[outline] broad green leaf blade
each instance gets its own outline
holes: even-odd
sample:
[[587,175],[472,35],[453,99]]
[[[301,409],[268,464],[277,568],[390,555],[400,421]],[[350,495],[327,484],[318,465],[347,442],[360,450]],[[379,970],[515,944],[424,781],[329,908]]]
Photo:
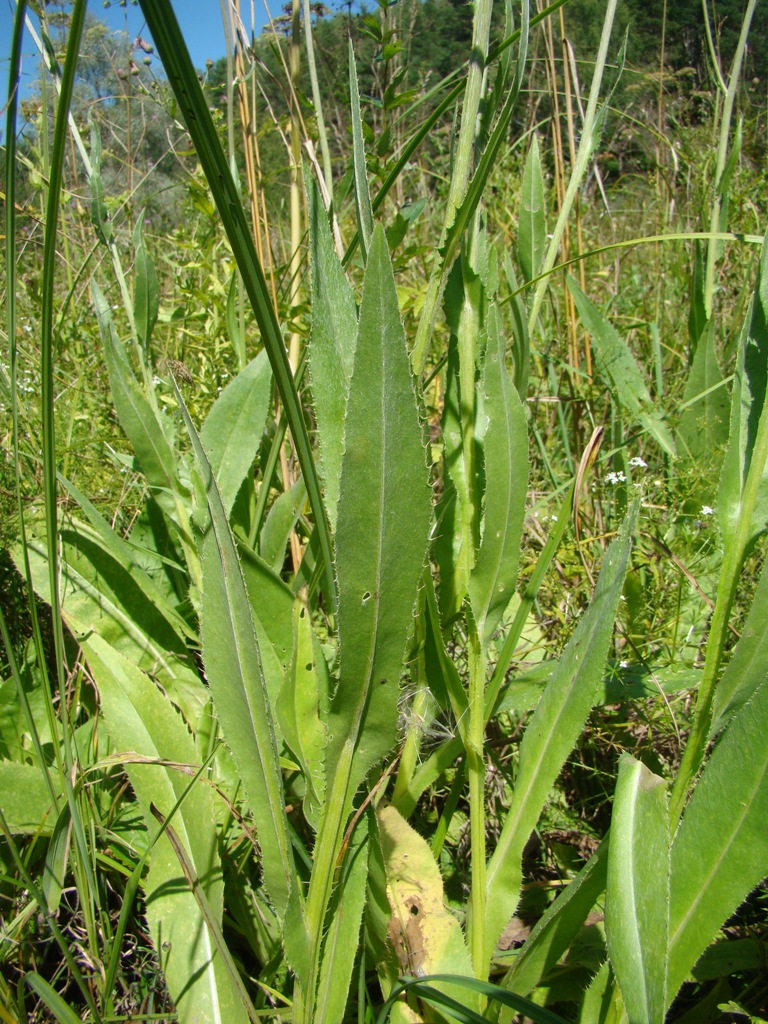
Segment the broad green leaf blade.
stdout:
[[534,133],[526,161],[523,177],[518,233],[518,256],[524,281],[529,282],[537,275],[546,245],[546,212],[543,175],[541,165],[537,135]]
[[673,437],[663,418],[656,409],[647,388],[643,375],[627,345],[602,313],[587,297],[573,278],[569,274],[567,282],[582,321],[594,343],[601,370],[621,406],[646,429],[668,455],[675,457],[676,451]]
[[710,322],[709,326],[701,335],[691,367],[683,396],[684,410],[679,423],[678,432],[682,448],[688,459],[695,460],[718,458],[719,451],[728,439],[729,399],[715,349],[714,323]]
[[764,677],[748,701],[735,712],[703,770],[673,841],[671,854],[668,995],[670,1000],[674,998],[687,975],[727,918],[768,873],[768,746],[765,741],[768,731],[768,682]]
[[364,283],[354,370],[349,392],[336,538],[339,612],[340,679],[332,703],[327,763],[328,781],[345,747],[355,754],[346,793],[349,800],[369,769],[393,747],[396,738],[398,693],[405,646],[425,557],[431,512],[430,492],[421,430],[393,276],[383,228],[374,232]]
[[281,572],[285,558],[286,548],[291,533],[299,520],[306,497],[306,488],[303,477],[300,476],[290,488],[279,495],[273,503],[260,534],[259,543],[259,554],[263,561],[276,573]]
[[358,940],[366,901],[366,889],[368,874],[369,824],[364,818],[356,827],[345,856],[340,879],[330,910],[330,923],[324,942],[320,981],[314,1019],[329,1024],[340,1024],[344,1018],[353,971],[360,949]]
[[364,263],[367,262],[373,235],[373,217],[367,177],[367,170],[364,144],[359,92],[354,51],[351,38],[348,45],[351,118],[353,143],[353,155],[354,187],[360,245]]
[[[738,533],[746,548],[764,530],[768,521],[768,460],[765,456],[765,440],[766,426],[763,422],[768,375],[768,244],[763,241],[759,275],[752,304],[740,336],[732,393],[729,443],[724,460],[716,507],[725,546],[731,546]],[[746,484],[751,471],[755,476],[748,491]],[[739,522],[746,515],[746,522]]]
[[[608,853],[608,842],[604,841],[587,863],[548,909],[537,923],[501,984],[503,988],[524,996],[533,991],[550,968],[554,966],[569,947],[605,889],[607,873]],[[511,1018],[502,1014],[500,1024],[506,1024]]]
[[585,994],[577,1024],[626,1024],[627,1017],[618,987],[609,961],[606,961],[595,974]]
[[306,788],[303,802],[304,814],[312,828],[317,831],[323,806],[325,787],[324,755],[327,738],[326,724],[328,698],[328,675],[323,653],[313,634],[309,611],[303,601],[296,599],[293,613],[293,655],[277,701],[277,713],[285,742],[301,766]]
[[495,851],[488,864],[486,931],[489,944],[487,955],[489,960],[497,941],[517,906],[522,875],[521,862],[523,849],[540,815],[551,789],[587,718],[596,697],[612,634],[614,621],[626,571],[636,511],[636,506],[626,518],[616,539],[606,552],[590,606],[580,620],[562,655],[520,744],[518,771],[510,807]]
[[209,107],[182,35],[170,0],[140,0],[140,5],[195,147],[229,241],[259,328],[293,438],[313,513],[323,560],[331,606],[335,608],[336,597],[331,538],[308,434],[293,375],[264,274],[256,252],[251,228],[215,128]]
[[[445,905],[442,876],[427,843],[392,806],[378,810],[379,828],[386,875],[387,894],[392,914],[388,934],[391,950],[388,961],[378,967],[385,982],[391,987],[400,975],[421,976],[435,974],[472,976],[471,958],[458,921]],[[482,1009],[481,999],[475,992],[466,1002],[476,1012]]]
[[710,739],[719,734],[738,710],[751,700],[756,690],[768,676],[768,631],[765,626],[768,619],[768,565],[764,563],[759,582],[740,638],[716,687],[713,704],[713,716]]
[[159,417],[148,400],[131,367],[126,352],[115,330],[109,305],[96,284],[92,281],[92,293],[106,358],[115,408],[121,425],[131,444],[158,504],[180,526],[175,497],[184,493],[177,477],[176,458]]
[[690,308],[688,322],[688,329],[690,346],[695,358],[699,342],[707,325],[707,317],[704,293],[704,285],[705,271],[700,241],[696,240],[694,247],[694,257],[690,285]]
[[241,567],[224,508],[202,445],[177,389],[176,394],[191,440],[207,506],[196,513],[202,517],[201,557],[203,586],[201,619],[203,660],[219,723],[240,775],[246,796],[253,814],[261,850],[264,886],[279,916],[284,916],[291,892],[297,886],[284,809],[283,787],[270,706],[263,675],[259,650]]
[[526,414],[506,365],[506,343],[500,328],[498,310],[494,304],[488,314],[484,378],[484,410],[489,422],[483,440],[486,479],[482,538],[469,581],[469,595],[473,613],[483,644],[487,645],[514,593],[523,527],[528,477],[528,455]]
[[[15,834],[31,834],[50,835],[56,823],[59,808],[51,801],[51,785],[55,793],[60,794],[60,779],[57,773],[48,771],[47,767],[0,760],[0,805],[10,831]],[[47,773],[47,780],[43,773]]]
[[227,515],[231,513],[236,497],[252,466],[262,440],[270,405],[272,385],[272,373],[266,354],[263,350],[224,389],[211,409],[200,432],[200,438],[208,456]]
[[668,945],[670,830],[667,795],[664,780],[650,772],[643,764],[625,754],[620,762],[612,816],[606,895],[606,937],[612,965],[631,1024],[657,1024],[662,1021],[667,1007],[666,976]]
[[354,295],[337,257],[326,213],[313,178],[305,174],[307,185],[312,298],[312,319],[308,359],[320,453],[320,467],[325,487],[325,501],[331,527],[335,530],[343,449],[344,421],[347,397],[354,357],[354,346],[357,333],[357,313]]
[[238,544],[238,551],[258,644],[264,678],[270,705],[274,708],[291,660],[293,641],[293,595],[290,589],[268,565],[254,552],[243,544]]
[[[147,897],[147,916],[160,963],[181,1020],[223,1023],[248,1019],[193,896],[185,883],[176,856],[166,836],[161,836],[152,848],[149,871],[144,886]],[[200,760],[194,740],[182,721],[149,678],[95,635],[82,644],[99,693],[103,721],[115,750],[180,765],[199,766]],[[208,902],[219,924],[222,916],[224,891],[215,830],[212,790],[202,778],[190,788],[173,820],[173,827],[187,849]],[[156,835],[159,826],[150,808],[152,804],[167,815],[190,785],[187,773],[159,764],[139,764],[126,759],[125,768],[137,798],[150,836]]]
[[136,274],[136,281],[134,295],[134,315],[138,337],[146,361],[149,362],[148,354],[152,333],[157,320],[159,309],[159,288],[153,259],[146,246],[143,233],[143,211],[137,221],[133,236],[135,253],[134,265]]

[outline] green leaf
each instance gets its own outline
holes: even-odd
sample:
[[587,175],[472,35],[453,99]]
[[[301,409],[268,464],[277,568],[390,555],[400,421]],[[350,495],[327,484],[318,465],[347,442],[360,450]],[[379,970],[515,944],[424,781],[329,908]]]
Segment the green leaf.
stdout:
[[707,317],[704,290],[705,270],[700,241],[696,240],[694,247],[694,258],[690,286],[690,308],[688,322],[689,340],[692,352],[696,355],[699,342],[707,325]]
[[152,333],[157,320],[159,309],[159,291],[154,262],[147,249],[143,234],[143,221],[144,215],[142,211],[137,221],[133,237],[135,253],[134,267],[136,275],[134,298],[134,314],[138,339],[142,347],[145,360],[149,363],[148,354]]
[[272,385],[272,372],[266,354],[263,350],[259,355],[240,371],[222,392],[211,409],[200,432],[200,438],[208,456],[227,515],[231,513],[237,495],[253,464],[263,437],[270,405]]
[[577,1024],[626,1024],[627,1018],[622,1001],[620,992],[616,983],[610,962],[606,961],[595,974],[585,994]]
[[765,624],[768,619],[768,564],[764,563],[756,591],[739,640],[734,649],[715,690],[713,706],[713,717],[710,738],[716,737],[722,731],[735,713],[752,699],[756,690],[768,676],[768,631]]
[[354,966],[360,950],[358,941],[366,898],[368,871],[369,825],[364,818],[355,828],[345,855],[340,878],[330,910],[330,924],[324,941],[320,980],[314,1019],[329,1024],[341,1024],[345,1014]]
[[143,391],[131,367],[124,348],[115,330],[109,305],[93,279],[91,288],[105,354],[115,408],[122,427],[131,443],[149,484],[154,490],[154,496],[165,512],[180,526],[174,495],[186,494],[177,479],[176,457],[166,435],[161,421]]
[[523,178],[518,231],[518,256],[524,281],[529,282],[537,275],[546,246],[546,212],[544,182],[540,159],[538,139],[534,133],[526,161]]
[[332,703],[327,763],[329,776],[339,761],[344,748],[354,752],[347,792],[348,800],[371,767],[392,749],[396,738],[399,685],[405,646],[426,551],[431,511],[430,492],[421,429],[389,255],[383,230],[379,225],[374,233],[365,276],[354,367],[348,402],[336,538],[339,597],[338,629],[340,652],[340,677]]
[[253,814],[261,850],[264,885],[278,915],[284,915],[292,892],[297,886],[284,809],[283,787],[270,706],[263,674],[259,649],[240,563],[222,502],[201,442],[177,388],[176,394],[192,443],[208,516],[200,543],[203,585],[201,618],[203,659],[208,682],[223,735],[238,769],[246,796]]
[[259,543],[259,554],[263,561],[276,573],[281,572],[285,559],[286,547],[291,533],[299,520],[306,497],[306,488],[303,477],[300,476],[290,488],[278,496],[273,503],[260,534]]
[[[523,996],[533,991],[547,972],[559,961],[583,926],[589,914],[605,889],[607,874],[608,844],[605,840],[587,863],[550,906],[537,923],[503,980],[502,987]],[[502,1014],[499,1022],[506,1024],[511,1018]]]
[[647,430],[665,452],[673,458],[676,454],[674,440],[663,418],[656,409],[647,388],[643,375],[628,346],[620,337],[617,331],[587,297],[573,278],[569,274],[567,281],[582,321],[594,343],[600,369],[620,405]]
[[672,1000],[699,957],[716,936],[723,923],[768,873],[768,747],[764,740],[768,732],[768,681],[763,677],[749,699],[735,712],[703,770],[673,841],[671,857],[671,891],[669,937],[668,996]]
[[[156,605],[147,597],[147,589],[139,586],[140,570],[124,567],[102,547],[97,536],[82,524],[72,523],[72,529],[61,531],[64,558],[61,568],[62,616],[75,637],[81,638],[95,632],[138,667],[154,676],[191,724],[196,724],[207,699],[207,693],[192,663],[184,641],[163,612],[163,602]],[[50,599],[46,549],[36,541],[28,541],[27,549],[35,592],[49,603]]]
[[520,550],[527,492],[528,470],[527,424],[525,411],[506,366],[506,342],[500,330],[498,309],[494,304],[489,311],[487,321],[488,336],[484,365],[484,410],[489,422],[483,438],[485,462],[485,485],[483,528],[481,541],[469,581],[469,595],[473,613],[483,644],[487,645],[514,593]]
[[32,970],[24,974],[24,982],[39,996],[60,1024],[81,1024],[82,1020],[80,1014],[75,1012],[69,1005],[42,976]]
[[666,973],[668,938],[670,841],[669,813],[665,782],[629,755],[624,755],[620,762],[612,816],[606,896],[606,939],[613,968],[631,1024],[659,1024],[667,1008]]
[[[51,783],[56,793],[61,793],[59,776],[42,766],[0,760],[0,805],[11,832],[15,834],[33,834],[50,835],[56,823],[59,808],[51,800]],[[43,772],[48,772],[49,781],[45,779]]]
[[343,449],[344,421],[347,397],[354,358],[354,346],[357,333],[357,313],[354,295],[347,281],[335,251],[329,223],[314,180],[305,174],[307,185],[312,297],[312,318],[309,351],[309,369],[320,451],[320,466],[325,488],[325,501],[331,527],[335,530]]
[[351,118],[353,143],[353,158],[354,186],[359,238],[363,261],[367,262],[373,234],[373,216],[367,178],[366,160],[363,136],[363,127],[354,51],[351,38],[348,45]]
[[293,655],[277,703],[277,713],[285,742],[300,764],[306,788],[303,804],[305,817],[316,832],[323,806],[325,787],[324,755],[327,736],[326,725],[329,684],[325,658],[312,630],[309,612],[303,601],[297,599],[294,604],[293,623]]
[[[193,895],[186,884],[167,836],[161,836],[153,846],[146,882],[147,915],[158,957],[181,1021],[227,1022],[247,1020],[246,1015]],[[194,741],[183,722],[149,678],[94,634],[82,644],[98,690],[104,723],[115,750],[162,762],[199,766],[200,758]],[[220,924],[224,894],[215,825],[212,789],[201,778],[190,788],[188,774],[160,763],[140,764],[126,756],[125,769],[138,800],[150,837],[156,835],[159,826],[150,808],[154,805],[167,815],[188,790],[171,824],[187,849],[208,902]]]
[[715,462],[715,468],[719,468],[722,457],[719,452],[728,439],[729,399],[715,349],[714,321],[710,323],[700,337],[683,396],[684,409],[678,428],[679,437],[686,455],[690,460],[699,462],[704,459]]
[[275,706],[285,675],[291,662],[293,642],[293,609],[294,599],[291,590],[261,558],[244,544],[238,544],[238,551],[260,654],[265,683],[271,708]]
[[488,864],[486,934],[490,945],[486,953],[489,960],[497,941],[517,906],[522,875],[521,860],[523,850],[544,806],[550,791],[588,716],[596,697],[612,634],[614,621],[626,571],[636,511],[634,507],[623,523],[619,535],[606,552],[593,598],[567,645],[525,732],[519,750],[519,765],[511,802],[496,849]]
[[[763,435],[766,429],[763,419],[768,378],[768,244],[763,241],[759,275],[751,307],[740,335],[732,394],[729,442],[724,461],[716,507],[725,546],[732,544],[737,533],[744,534],[746,547],[765,529],[768,522],[768,461],[765,457],[765,441],[757,445],[761,424]],[[758,474],[751,491],[747,491],[747,480],[754,458],[759,459],[753,471]],[[739,521],[745,513],[749,519],[740,527]]]

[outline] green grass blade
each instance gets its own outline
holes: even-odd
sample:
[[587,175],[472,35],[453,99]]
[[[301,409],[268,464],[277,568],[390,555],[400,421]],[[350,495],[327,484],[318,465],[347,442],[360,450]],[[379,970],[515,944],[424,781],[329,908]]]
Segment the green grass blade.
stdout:
[[285,914],[289,898],[297,886],[284,809],[283,788],[270,706],[265,684],[257,640],[237,551],[207,457],[177,388],[176,394],[191,440],[203,492],[200,499],[206,503],[196,514],[200,517],[203,590],[201,618],[203,657],[208,682],[224,737],[239,771],[247,799],[253,813],[262,854],[264,885],[279,915]]
[[266,353],[262,352],[243,368],[221,393],[208,414],[200,432],[200,439],[207,453],[227,515],[231,513],[236,497],[256,458],[266,425],[272,395],[272,374]]
[[67,1002],[61,997],[41,975],[34,971],[25,973],[24,981],[42,1000],[60,1024],[81,1024],[81,1018],[79,1014],[74,1012]]
[[540,158],[538,139],[534,133],[525,165],[520,206],[517,252],[524,281],[529,282],[537,275],[546,246],[546,205],[543,176]]
[[308,360],[320,450],[320,467],[325,487],[325,501],[331,527],[335,530],[343,449],[344,422],[347,397],[354,358],[354,348],[357,331],[357,313],[355,297],[337,257],[329,223],[314,179],[305,174],[307,189],[312,299],[312,318]]
[[500,328],[498,309],[494,304],[489,311],[487,324],[488,338],[486,347],[483,378],[484,402],[483,409],[489,423],[482,441],[485,463],[485,482],[483,533],[469,581],[469,595],[473,614],[483,643],[487,645],[514,593],[520,550],[527,492],[528,468],[527,417],[506,365],[506,342]]
[[606,935],[609,955],[631,1024],[657,1024],[662,1021],[667,1007],[666,968],[668,955],[670,834],[667,792],[664,780],[650,772],[643,764],[626,754],[620,762],[612,815],[606,896]]
[[768,869],[768,747],[764,740],[768,732],[768,683],[763,675],[751,698],[733,716],[701,774],[672,845],[668,985],[668,997],[672,1000],[699,956],[713,940],[723,923],[765,876]]
[[522,875],[521,860],[523,849],[541,813],[550,791],[592,708],[607,654],[628,561],[631,537],[637,508],[630,512],[619,533],[605,555],[593,598],[565,649],[520,744],[519,766],[511,803],[496,849],[488,865],[486,933],[488,940],[487,959],[491,957],[496,942],[517,906]]
[[[191,1021],[196,1013],[201,1021],[223,1024],[246,1019],[239,998],[227,974],[193,895],[181,879],[178,861],[166,835],[154,845],[144,885],[147,897],[147,914],[161,966],[181,1019]],[[83,646],[99,693],[104,724],[117,752],[131,751],[143,757],[186,765],[200,765],[200,756],[188,728],[149,678],[94,634]],[[221,922],[224,892],[217,844],[212,789],[201,779],[187,793],[172,822],[185,845],[214,915]],[[190,782],[183,772],[157,764],[138,764],[126,759],[125,769],[141,807],[147,829],[152,837],[159,829],[150,808],[155,805],[168,815]]]
[[183,115],[208,182],[251,304],[272,369],[293,438],[315,520],[332,607],[336,604],[331,536],[322,501],[321,490],[302,409],[284,343],[238,191],[230,173],[226,157],[220,145],[208,106],[177,21],[170,0],[140,0],[141,8]]
[[367,262],[372,239],[373,227],[373,216],[368,185],[366,160],[363,136],[362,119],[354,51],[350,37],[348,48],[349,60],[350,100],[352,124],[354,185],[359,237],[363,261]]
[[568,286],[574,299],[582,322],[594,342],[600,368],[617,400],[627,413],[643,425],[648,432],[668,455],[675,458],[676,450],[673,437],[663,418],[656,409],[647,388],[642,372],[628,347],[616,330],[584,293],[572,277],[568,276]]
[[377,1024],[385,1024],[395,1000],[401,998],[402,993],[410,993],[448,1011],[452,1018],[465,1024],[486,1024],[488,1017],[482,1016],[467,1006],[435,987],[436,983],[479,994],[490,1000],[494,1000],[503,1006],[512,1008],[537,1024],[566,1024],[563,1018],[529,1000],[505,991],[498,986],[471,977],[437,974],[416,979],[402,979],[390,995],[377,1020]]

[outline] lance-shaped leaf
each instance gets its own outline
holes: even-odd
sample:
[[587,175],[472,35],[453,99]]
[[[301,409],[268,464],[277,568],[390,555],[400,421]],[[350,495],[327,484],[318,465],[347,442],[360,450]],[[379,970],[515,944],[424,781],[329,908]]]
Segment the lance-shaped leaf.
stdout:
[[524,280],[528,283],[537,275],[546,245],[546,214],[544,190],[544,181],[541,166],[537,136],[534,133],[525,166],[523,180],[519,219],[518,242],[518,256]]
[[681,417],[678,429],[680,440],[688,457],[693,460],[714,456],[728,439],[728,422],[729,400],[715,350],[714,321],[710,322],[700,338],[686,384],[683,401],[686,406]]
[[605,555],[593,598],[567,645],[527,728],[520,746],[518,771],[510,807],[495,851],[488,865],[486,911],[487,956],[490,961],[495,944],[517,906],[522,875],[521,861],[523,849],[541,813],[550,791],[582,729],[598,692],[626,570],[636,506],[627,517],[616,540],[612,543]]
[[154,262],[146,246],[143,233],[143,212],[138,219],[134,231],[134,237],[136,282],[134,296],[134,315],[138,337],[146,360],[152,333],[159,313],[159,291]]
[[670,832],[668,802],[664,780],[650,772],[641,762],[625,754],[620,763],[612,817],[606,897],[606,933],[609,955],[630,1021],[634,1024],[656,1024],[663,1020],[667,1005],[666,986],[666,970],[668,947]]
[[674,441],[669,429],[653,403],[641,371],[628,346],[598,308],[590,301],[570,274],[567,280],[581,319],[592,339],[598,356],[600,369],[621,406],[646,429],[668,455],[674,457],[676,453]]
[[757,589],[739,640],[718,683],[715,693],[713,707],[713,718],[710,739],[720,733],[737,710],[750,701],[755,691],[768,676],[768,631],[765,627],[768,615],[768,564],[764,563]]
[[514,593],[522,534],[528,478],[527,429],[525,412],[506,364],[506,347],[499,323],[498,309],[494,304],[488,312],[488,336],[485,359],[484,386],[484,410],[488,423],[483,442],[486,480],[482,539],[470,577],[469,595],[473,613],[483,643],[487,644]]
[[352,124],[354,187],[360,245],[364,263],[368,259],[373,233],[373,216],[367,178],[367,170],[363,134],[363,127],[354,50],[350,37],[348,49],[351,117]]
[[263,350],[259,355],[240,371],[222,392],[211,409],[200,432],[200,437],[209,459],[227,515],[231,512],[236,497],[257,455],[268,416],[272,387],[272,371],[266,354]]
[[[140,764],[127,759],[125,769],[140,805],[148,833],[155,836],[159,827],[150,809],[152,804],[168,815],[190,784],[189,772],[162,765],[163,761],[193,769],[201,763],[194,741],[183,722],[148,677],[94,634],[82,645],[99,692],[103,720],[115,749],[157,762]],[[166,836],[161,836],[153,846],[145,886],[148,920],[162,969],[182,1022],[227,1023],[247,1020],[247,1016],[194,897],[185,882],[177,858]],[[201,778],[190,788],[171,823],[184,843],[218,924],[222,919],[224,890],[218,853],[212,790]]]
[[[725,456],[716,506],[718,518],[726,547],[732,544],[738,531],[748,545],[765,529],[768,522],[768,460],[766,456],[766,424],[762,423],[768,382],[768,246],[764,239],[757,285],[750,310],[740,337],[732,393],[729,445]],[[751,471],[758,474],[747,492],[747,481]],[[749,521],[740,525],[739,521],[745,513]]]
[[768,731],[768,682],[763,674],[748,700],[734,714],[703,770],[674,839],[671,856],[668,979],[668,997],[672,1000],[699,957],[713,940],[723,923],[768,873],[768,746],[765,741]]
[[122,427],[131,443],[149,484],[154,490],[154,496],[165,512],[178,523],[174,494],[184,494],[177,477],[176,458],[159,417],[147,398],[132,369],[123,345],[115,330],[109,305],[96,284],[92,282],[92,292],[109,374],[115,408]]
[[240,775],[246,796],[253,814],[261,850],[264,885],[279,916],[285,913],[292,890],[296,889],[295,871],[287,832],[282,782],[270,705],[264,679],[258,645],[242,571],[224,507],[203,447],[177,388],[176,395],[191,439],[205,504],[198,512],[202,534],[200,542],[203,586],[201,620],[203,660],[219,723]]
[[306,174],[307,186],[312,298],[312,320],[309,353],[309,368],[321,459],[320,467],[325,489],[324,496],[330,524],[335,529],[343,448],[344,420],[347,396],[354,357],[354,348],[357,331],[357,313],[354,295],[347,281],[335,251],[329,223],[314,180]]
[[396,740],[397,702],[404,650],[425,555],[431,512],[430,494],[421,429],[385,235],[379,225],[374,233],[365,276],[354,368],[349,392],[336,537],[339,611],[340,678],[332,703],[327,768],[329,779],[345,744],[355,751],[347,794],[349,798],[368,770],[390,750]]

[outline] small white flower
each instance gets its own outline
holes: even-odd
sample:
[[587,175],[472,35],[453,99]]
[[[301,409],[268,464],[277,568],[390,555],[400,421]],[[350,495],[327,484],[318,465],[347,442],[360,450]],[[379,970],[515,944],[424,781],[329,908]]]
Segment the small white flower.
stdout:
[[621,660],[619,663],[620,668],[625,669],[628,667],[629,663],[625,660]]
[[626,477],[622,470],[617,472],[612,472],[608,473],[605,479],[608,484],[615,486],[620,483],[626,482]]
[[701,515],[708,516],[713,515],[715,510],[711,507],[707,505],[703,505],[701,509]]
[[630,467],[640,468],[647,469],[647,463],[640,457],[633,457],[629,462]]

